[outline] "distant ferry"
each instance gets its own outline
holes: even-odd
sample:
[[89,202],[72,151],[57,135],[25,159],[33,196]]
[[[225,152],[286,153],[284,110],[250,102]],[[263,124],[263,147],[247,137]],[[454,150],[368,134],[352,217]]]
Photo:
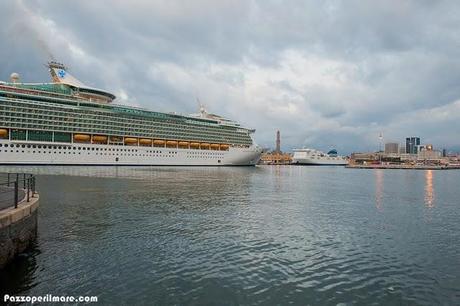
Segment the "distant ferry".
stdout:
[[65,66],[51,61],[48,66],[52,81],[48,83],[20,83],[18,74],[12,73],[10,82],[0,82],[0,164],[84,165],[196,165],[200,166],[255,165],[259,161],[262,149],[254,144],[251,135],[255,130],[243,127],[237,122],[209,113],[202,106],[199,113],[187,116],[170,113],[157,112],[139,108],[113,104],[115,96],[108,92],[87,86],[69,74]]
[[326,153],[318,150],[310,149],[295,149],[292,162],[293,164],[306,165],[330,165],[343,166],[348,164],[348,159],[345,157],[337,155],[337,150],[333,149]]

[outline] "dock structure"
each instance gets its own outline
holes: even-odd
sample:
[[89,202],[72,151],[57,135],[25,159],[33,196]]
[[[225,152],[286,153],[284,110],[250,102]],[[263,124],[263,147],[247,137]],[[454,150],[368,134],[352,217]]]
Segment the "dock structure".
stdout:
[[292,155],[287,153],[281,153],[274,152],[270,153],[266,153],[262,154],[260,162],[260,164],[275,165],[282,165],[291,164],[292,162]]
[[35,189],[35,176],[28,174],[5,174],[0,176],[0,270],[17,255],[25,251],[37,237],[37,218],[39,202],[39,196]]
[[395,169],[418,170],[449,170],[460,169],[460,165],[434,165],[414,164],[416,165],[408,164],[350,164],[345,167],[355,169]]

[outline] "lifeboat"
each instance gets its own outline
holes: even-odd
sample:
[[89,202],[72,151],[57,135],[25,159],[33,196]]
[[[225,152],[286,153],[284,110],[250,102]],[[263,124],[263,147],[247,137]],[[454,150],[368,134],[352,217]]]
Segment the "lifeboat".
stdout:
[[164,147],[165,145],[165,141],[163,140],[153,140],[153,145],[156,147]]
[[200,144],[195,142],[191,142],[190,144],[190,148],[193,149],[198,149],[200,148]]
[[208,150],[210,146],[210,144],[208,143],[201,143],[200,148],[203,149]]
[[75,140],[73,141],[80,142],[89,142],[91,138],[90,135],[86,134],[74,134],[73,139]]
[[177,146],[178,142],[176,141],[166,141],[166,146],[170,148],[177,148]]
[[107,136],[97,135],[93,135],[92,140],[93,142],[100,143],[106,143],[108,138]]
[[111,142],[121,142],[123,141],[122,137],[114,136],[110,136],[110,138],[109,138]]
[[124,140],[125,144],[132,145],[136,145],[138,143],[138,139],[133,137],[126,137]]
[[8,130],[6,129],[0,129],[0,138],[7,138],[8,136]]
[[178,146],[181,148],[189,148],[189,142],[184,142],[182,141],[178,143]]
[[219,150],[220,145],[218,144],[211,144],[210,146],[211,150]]
[[143,138],[139,139],[139,144],[143,146],[151,146],[152,144],[152,139],[148,139]]
[[221,144],[220,146],[220,150],[225,151],[227,151],[229,149],[229,145],[227,144]]

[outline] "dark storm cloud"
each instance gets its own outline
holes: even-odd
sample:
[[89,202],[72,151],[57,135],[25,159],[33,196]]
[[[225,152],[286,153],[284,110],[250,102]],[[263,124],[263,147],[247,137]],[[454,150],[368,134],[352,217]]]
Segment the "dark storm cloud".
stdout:
[[[327,149],[331,145],[347,151],[375,148],[377,136],[381,131],[395,142],[410,134],[416,134],[439,146],[458,146],[460,127],[457,101],[460,95],[460,61],[457,54],[460,46],[460,9],[453,1],[290,1],[288,6],[284,1],[199,1],[81,1],[72,3],[48,1],[0,2],[0,14],[4,25],[0,30],[0,79],[7,79],[12,71],[19,71],[25,81],[41,81],[48,77],[42,65],[52,54],[72,68],[72,73],[90,85],[112,90],[125,103],[166,111],[194,112],[199,98],[211,111],[231,117],[258,130],[255,137],[260,144],[271,146],[276,129],[281,129],[285,148],[306,145]],[[430,116],[433,121],[423,124],[426,116]],[[453,112],[448,120],[442,113]]]

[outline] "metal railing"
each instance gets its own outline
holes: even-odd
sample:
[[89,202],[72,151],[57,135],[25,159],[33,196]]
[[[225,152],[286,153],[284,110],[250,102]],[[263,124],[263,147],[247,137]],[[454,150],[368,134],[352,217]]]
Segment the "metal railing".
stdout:
[[29,202],[31,197],[34,197],[36,190],[36,178],[33,174],[19,173],[4,173],[0,175],[0,210],[6,208],[13,206],[17,208],[19,203],[23,201]]

